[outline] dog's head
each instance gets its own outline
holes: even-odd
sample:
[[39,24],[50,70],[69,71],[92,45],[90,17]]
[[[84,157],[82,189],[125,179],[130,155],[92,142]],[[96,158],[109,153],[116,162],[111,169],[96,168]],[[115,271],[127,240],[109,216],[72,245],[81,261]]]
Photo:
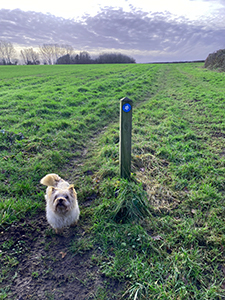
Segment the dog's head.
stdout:
[[74,207],[76,199],[76,193],[73,185],[70,185],[68,188],[64,189],[60,189],[53,187],[49,187],[48,190],[48,198],[49,204],[52,208],[53,211],[59,214],[63,214],[69,211]]

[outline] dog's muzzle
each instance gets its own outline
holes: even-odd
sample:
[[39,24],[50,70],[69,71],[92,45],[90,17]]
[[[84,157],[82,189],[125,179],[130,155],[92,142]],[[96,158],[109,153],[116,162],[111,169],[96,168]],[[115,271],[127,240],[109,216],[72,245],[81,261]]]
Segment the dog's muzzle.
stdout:
[[57,205],[64,206],[65,206],[64,201],[65,203],[65,199],[61,198],[56,199],[57,201]]

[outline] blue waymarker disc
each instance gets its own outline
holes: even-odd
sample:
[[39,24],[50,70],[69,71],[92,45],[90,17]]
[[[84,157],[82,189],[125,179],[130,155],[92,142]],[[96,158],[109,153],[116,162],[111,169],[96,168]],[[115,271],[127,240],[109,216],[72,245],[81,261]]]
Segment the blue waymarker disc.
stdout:
[[125,103],[122,108],[124,112],[129,112],[131,109],[131,105],[129,103]]

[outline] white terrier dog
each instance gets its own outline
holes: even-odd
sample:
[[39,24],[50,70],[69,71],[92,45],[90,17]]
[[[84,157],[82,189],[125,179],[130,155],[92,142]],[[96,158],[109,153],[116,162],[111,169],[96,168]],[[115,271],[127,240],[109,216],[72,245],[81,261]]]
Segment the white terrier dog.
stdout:
[[58,234],[62,232],[64,227],[69,226],[75,226],[77,223],[79,218],[80,212],[77,199],[77,194],[74,188],[74,186],[65,181],[56,174],[49,174],[41,179],[40,183],[47,186],[45,198],[46,202],[46,215],[48,223],[54,228],[56,233]]

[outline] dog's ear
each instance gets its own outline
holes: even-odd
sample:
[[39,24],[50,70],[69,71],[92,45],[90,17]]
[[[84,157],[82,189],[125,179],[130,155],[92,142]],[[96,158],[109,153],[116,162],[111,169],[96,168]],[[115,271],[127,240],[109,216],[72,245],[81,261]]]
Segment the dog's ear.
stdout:
[[50,187],[50,193],[53,194],[55,193],[57,189],[53,187]]
[[47,189],[47,193],[48,197],[49,197],[53,196],[57,189],[53,187],[49,186]]
[[69,191],[71,195],[76,195],[76,192],[74,188],[74,185],[70,185],[69,187]]

